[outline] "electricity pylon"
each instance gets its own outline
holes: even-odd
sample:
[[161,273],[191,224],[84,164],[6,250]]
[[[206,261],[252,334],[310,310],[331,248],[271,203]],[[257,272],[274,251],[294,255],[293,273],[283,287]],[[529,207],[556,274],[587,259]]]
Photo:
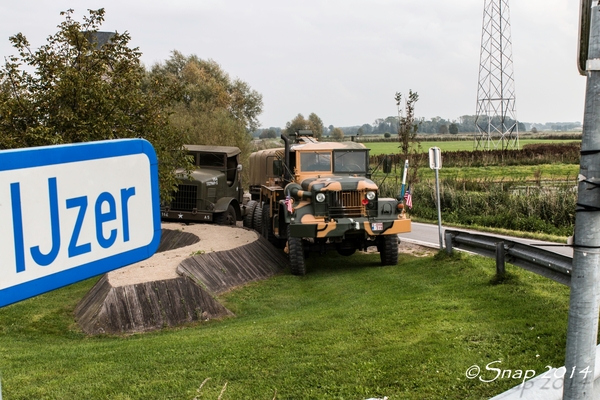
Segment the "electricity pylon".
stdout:
[[512,50],[508,0],[485,0],[483,18],[477,100],[476,125],[478,131],[475,135],[474,149],[482,150],[519,148],[518,125],[516,114],[514,73],[513,69]]

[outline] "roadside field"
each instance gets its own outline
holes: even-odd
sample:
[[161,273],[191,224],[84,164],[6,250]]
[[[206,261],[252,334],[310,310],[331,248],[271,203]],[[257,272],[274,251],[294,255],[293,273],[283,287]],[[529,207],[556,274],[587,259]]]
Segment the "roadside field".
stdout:
[[[569,288],[507,264],[508,277],[502,282],[494,281],[495,261],[475,256],[457,255],[451,258],[442,253],[432,257],[415,257],[401,253],[398,266],[380,267],[378,254],[357,254],[349,258],[336,255],[307,258],[308,275],[301,278],[285,274],[232,291],[222,299],[237,317],[151,333],[119,337],[87,337],[78,330],[73,320],[73,308],[94,282],[90,280],[0,309],[0,370],[5,399],[57,398],[164,399],[361,399],[388,396],[389,400],[412,399],[486,399],[521,383],[527,370],[544,373],[547,365],[558,367],[564,364]],[[490,366],[511,372],[501,378],[485,367]],[[481,374],[469,380],[466,372],[474,374],[479,367]],[[208,378],[201,390],[197,388]]]
[[[449,151],[472,151],[474,143],[472,140],[468,141],[421,141],[421,152],[428,152],[429,147],[439,147],[442,152]],[[364,142],[363,144],[370,149],[370,155],[389,154],[394,154],[399,152],[399,142]],[[527,144],[542,143],[561,143],[578,142],[577,140],[567,139],[569,140],[549,139],[521,139],[519,142],[521,147]]]
[[[460,180],[467,179],[495,182],[499,181],[520,180],[531,182],[556,181],[569,181],[576,185],[577,181],[576,179],[579,172],[579,165],[571,164],[542,164],[540,165],[493,166],[477,167],[450,167],[439,169],[439,175],[440,179],[446,179],[451,178]],[[419,176],[423,179],[434,179],[436,172],[428,168],[419,168]]]

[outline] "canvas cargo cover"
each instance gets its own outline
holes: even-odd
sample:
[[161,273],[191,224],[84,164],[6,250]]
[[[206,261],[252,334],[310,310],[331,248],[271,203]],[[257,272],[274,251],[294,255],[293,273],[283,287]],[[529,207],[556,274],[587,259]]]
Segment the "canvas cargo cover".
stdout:
[[270,177],[274,177],[273,172],[273,161],[277,159],[284,159],[284,148],[274,148],[272,149],[261,150],[251,154],[249,163],[250,169],[249,186],[257,186],[265,184]]

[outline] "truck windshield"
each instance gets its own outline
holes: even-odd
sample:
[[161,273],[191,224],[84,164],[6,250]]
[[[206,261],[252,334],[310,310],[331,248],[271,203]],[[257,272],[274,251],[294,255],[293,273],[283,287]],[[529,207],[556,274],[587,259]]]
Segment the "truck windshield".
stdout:
[[202,167],[210,167],[225,168],[225,155],[217,153],[196,153],[196,165]]
[[342,172],[361,173],[365,173],[367,169],[367,153],[364,151],[334,151],[334,172]]
[[327,152],[315,152],[305,152],[300,154],[301,171],[320,171],[322,172],[327,171],[331,171],[331,153]]

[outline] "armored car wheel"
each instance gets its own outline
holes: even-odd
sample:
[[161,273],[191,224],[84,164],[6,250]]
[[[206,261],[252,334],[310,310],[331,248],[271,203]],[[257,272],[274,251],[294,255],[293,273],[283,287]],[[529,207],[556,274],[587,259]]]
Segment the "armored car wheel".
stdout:
[[254,213],[258,203],[254,200],[251,200],[247,202],[246,207],[246,214],[244,215],[243,222],[243,226],[247,228],[253,229],[254,224],[253,223]]
[[386,235],[379,237],[378,249],[380,253],[381,263],[383,265],[397,265],[398,261],[398,248],[399,240],[397,234],[391,235]]
[[289,257],[291,268],[291,274],[296,275],[302,276],[306,274],[306,270],[304,252],[303,244],[301,238],[291,237],[288,225],[288,245]]
[[221,225],[235,225],[237,220],[236,213],[234,207],[231,205],[229,205],[226,211],[215,216],[214,221],[216,224]]

